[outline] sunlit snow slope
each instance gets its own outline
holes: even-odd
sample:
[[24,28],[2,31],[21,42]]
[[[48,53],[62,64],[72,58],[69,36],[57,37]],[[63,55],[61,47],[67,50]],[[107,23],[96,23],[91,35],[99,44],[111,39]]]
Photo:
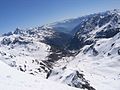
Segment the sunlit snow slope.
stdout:
[[66,85],[58,84],[54,82],[47,80],[46,80],[42,78],[38,78],[29,74],[26,74],[22,72],[20,72],[12,68],[6,64],[0,61],[0,90],[79,90],[81,89],[76,89],[68,86]]

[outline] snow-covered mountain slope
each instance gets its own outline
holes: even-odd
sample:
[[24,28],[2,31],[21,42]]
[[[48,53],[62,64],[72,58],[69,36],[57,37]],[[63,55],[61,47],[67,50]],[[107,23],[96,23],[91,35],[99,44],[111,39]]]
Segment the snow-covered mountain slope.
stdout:
[[120,88],[120,70],[119,72],[120,66],[119,61],[120,55],[120,10],[115,9],[115,10],[108,11],[100,13],[93,14],[85,16],[75,19],[66,20],[62,22],[54,23],[31,29],[23,30],[18,29],[18,28],[13,32],[8,33],[1,36],[0,39],[0,60],[6,63],[10,66],[23,72],[28,73],[40,78],[42,77],[47,79],[66,84],[70,86],[87,90],[119,90]]
[[[119,62],[120,54],[120,23],[119,25],[120,17],[119,10],[115,10],[111,11],[108,11],[102,14],[105,17],[99,18],[98,17],[98,16],[101,17],[101,14],[94,14],[91,17],[91,14],[89,20],[88,20],[84,22],[83,26],[81,26],[81,24],[74,29],[78,29],[76,33],[70,43],[70,47],[68,48],[72,49],[72,53],[75,49],[75,56],[70,58],[70,57],[63,58],[56,63],[55,69],[57,68],[56,72],[59,72],[56,74],[51,74],[50,80],[51,79],[63,82],[68,84],[69,85],[73,86],[79,83],[79,81],[83,80],[82,84],[85,80],[88,80],[88,83],[97,90],[119,90],[120,88],[120,84],[119,86],[120,80],[120,70],[119,72],[120,66]],[[77,73],[78,71],[81,76],[81,78],[83,74],[85,79],[84,81],[83,77],[82,79],[78,78],[79,76],[79,74],[76,78]],[[102,26],[98,26],[100,21],[101,22],[104,24]],[[100,19],[98,21],[95,19]],[[58,68],[58,66],[62,68]],[[99,37],[96,36],[100,35],[99,36]],[[94,23],[96,23],[97,21],[97,24]],[[64,71],[63,69],[64,67]],[[66,77],[67,75],[67,79]]]
[[[48,29],[43,29],[39,27],[37,28],[35,28],[26,30],[22,30],[17,28],[14,32],[6,33],[8,34],[3,34],[0,38],[0,59],[4,62],[13,67],[21,71],[38,76],[43,76],[41,77],[47,78],[47,74],[51,71],[52,67],[52,63],[53,65],[55,60],[56,61],[58,60],[69,53],[63,49],[64,44],[68,41],[66,41],[68,36],[63,33],[58,33],[52,30]],[[62,38],[64,38],[65,37],[64,41]]]
[[[119,90],[120,88],[120,70],[120,56],[119,52],[120,48],[120,33],[119,33],[112,38],[108,39],[102,39],[97,41],[93,48],[89,48],[92,47],[88,45],[84,47],[82,51],[76,56],[72,62],[70,62],[70,67],[77,68],[84,73],[86,79],[89,80],[91,85],[97,90]],[[95,54],[97,51],[97,55]],[[85,52],[87,53],[84,53]],[[69,65],[68,66],[69,68]]]
[[[86,46],[82,48],[81,52],[74,57],[69,58],[69,57],[64,58],[62,59],[57,62],[54,70],[49,79],[54,80],[56,81],[65,83],[69,85],[77,87],[81,83],[80,85],[84,85],[88,84],[87,87],[91,88],[89,85],[89,84],[97,90],[119,90],[120,88],[120,52],[119,53],[120,47],[120,33],[119,33],[112,38],[108,39],[101,39],[96,42],[95,46],[91,47],[90,45],[86,45]],[[96,54],[97,51],[97,56]],[[82,77],[83,76],[85,77]],[[82,78],[79,78],[80,77]]]
[[58,84],[52,81],[46,80],[42,78],[38,77],[40,78],[27,74],[26,74],[22,72],[20,72],[10,67],[6,64],[2,62],[1,61],[0,59],[0,90],[81,90],[79,89],[73,88],[66,85]]
[[120,27],[120,11],[115,9],[115,10],[108,11],[100,13],[89,15],[86,17],[86,19],[81,22],[78,26],[73,29],[73,31],[77,31],[76,32],[71,41],[69,44],[69,47],[68,48],[73,50],[74,48],[74,50],[79,49],[83,47],[85,46],[83,45],[89,45],[93,43],[95,43],[96,39],[105,38],[110,38],[117,34],[120,30],[119,31]]
[[[28,31],[25,32],[25,31],[16,30],[12,35],[6,36],[2,36],[0,41],[1,42],[0,47],[0,59],[11,66],[16,68],[21,71],[29,73],[34,75],[38,75],[41,76],[46,77],[46,73],[49,72],[50,68],[51,67],[45,66],[47,65],[43,62],[49,59],[48,58],[47,56],[50,54],[50,49],[51,47],[47,44],[40,42],[44,40],[44,37],[51,36],[51,32],[47,33],[49,32],[43,31],[39,31],[39,33],[35,30],[34,29],[33,34],[31,30],[29,33],[27,33]],[[30,32],[31,34],[29,34]],[[38,34],[35,34],[36,33]]]

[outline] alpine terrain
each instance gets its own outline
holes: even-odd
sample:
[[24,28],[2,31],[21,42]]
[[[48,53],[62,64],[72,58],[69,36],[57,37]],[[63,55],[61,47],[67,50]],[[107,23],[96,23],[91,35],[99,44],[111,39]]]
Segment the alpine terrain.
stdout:
[[[41,26],[29,29],[21,30],[23,29],[18,28],[14,31],[0,35],[0,89],[3,90],[22,90],[20,89],[29,90],[86,90],[120,90],[120,9],[115,9],[110,11],[102,12],[84,16],[77,18],[70,19]],[[61,82],[64,85],[60,85]]]

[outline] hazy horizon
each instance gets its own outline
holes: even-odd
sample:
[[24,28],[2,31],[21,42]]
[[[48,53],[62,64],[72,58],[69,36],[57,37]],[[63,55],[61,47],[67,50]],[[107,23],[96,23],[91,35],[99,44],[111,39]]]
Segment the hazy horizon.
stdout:
[[10,0],[12,1],[4,0],[0,0],[0,7],[1,11],[0,18],[1,22],[0,23],[0,34],[3,33],[11,31],[14,31],[16,27],[25,28],[23,29],[27,28],[44,25],[45,24],[50,23],[67,19],[72,18],[74,18],[82,16],[91,14],[105,11],[110,10],[116,9],[120,9],[120,5],[119,7],[120,1],[116,0],[103,0],[97,1],[99,0],[90,0],[92,1],[86,0],[66,0],[59,0],[61,1],[55,0],[19,0]]

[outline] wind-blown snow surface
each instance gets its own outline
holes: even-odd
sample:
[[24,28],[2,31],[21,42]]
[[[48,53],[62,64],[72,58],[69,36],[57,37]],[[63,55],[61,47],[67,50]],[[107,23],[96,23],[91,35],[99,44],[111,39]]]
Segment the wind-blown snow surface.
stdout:
[[16,70],[10,67],[6,64],[0,61],[0,90],[81,90],[79,89],[73,88],[66,85],[58,84],[54,82],[47,80],[44,79],[39,77],[39,78],[36,77],[29,74],[26,74],[22,72]]

